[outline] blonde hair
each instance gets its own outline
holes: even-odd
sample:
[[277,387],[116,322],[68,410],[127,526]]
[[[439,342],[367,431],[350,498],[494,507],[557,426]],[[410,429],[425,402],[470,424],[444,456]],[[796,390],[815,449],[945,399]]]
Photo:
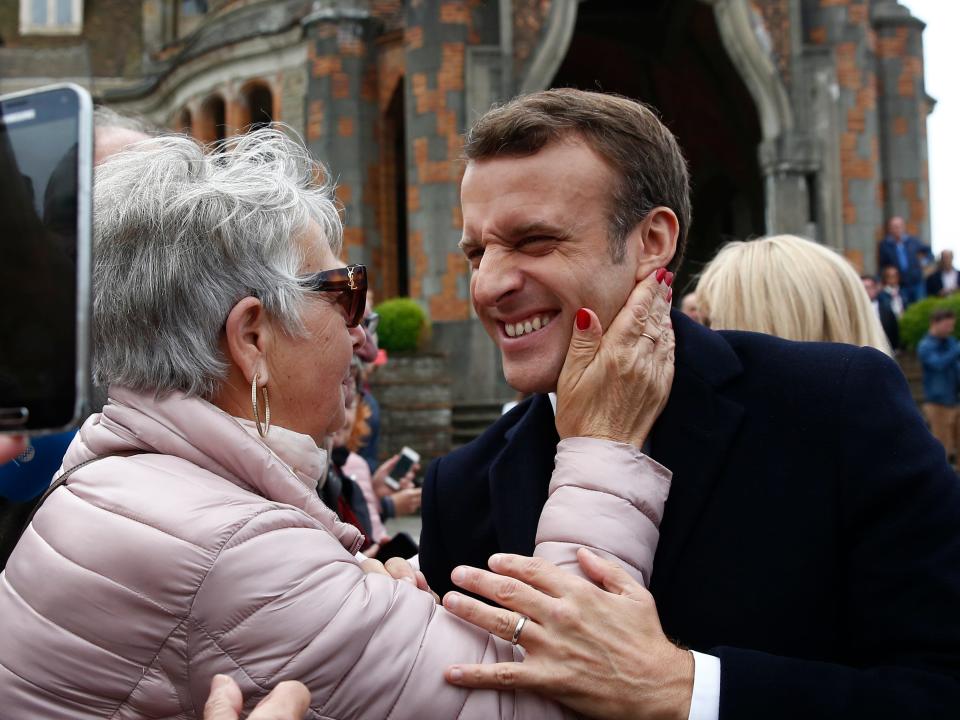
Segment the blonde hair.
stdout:
[[859,277],[848,261],[834,251],[815,242],[791,235],[778,235],[746,242],[732,242],[723,247],[703,272],[696,288],[701,315],[713,329],[755,331],[797,341],[826,341],[873,347],[891,356],[891,349]]

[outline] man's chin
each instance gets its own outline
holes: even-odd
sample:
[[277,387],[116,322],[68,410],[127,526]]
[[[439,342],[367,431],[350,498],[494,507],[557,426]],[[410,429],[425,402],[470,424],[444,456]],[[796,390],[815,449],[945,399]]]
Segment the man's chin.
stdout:
[[544,394],[556,391],[559,373],[550,373],[544,372],[544,368],[531,369],[521,368],[512,369],[505,366],[504,371],[505,379],[508,385],[519,393],[530,394]]

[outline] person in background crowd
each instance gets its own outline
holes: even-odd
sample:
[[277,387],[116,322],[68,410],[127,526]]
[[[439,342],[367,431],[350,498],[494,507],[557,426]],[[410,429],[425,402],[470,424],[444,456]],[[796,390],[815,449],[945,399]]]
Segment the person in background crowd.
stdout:
[[885,334],[891,347],[895,353],[900,350],[899,325],[898,320],[891,307],[890,296],[880,291],[880,286],[877,278],[871,275],[861,275],[861,280],[872,307],[879,320]]
[[837,253],[821,244],[792,235],[780,235],[743,242],[732,242],[725,245],[703,271],[697,286],[701,315],[711,329],[760,332],[791,340],[813,342],[836,342],[875,348],[889,356],[893,352],[860,279],[850,263]]
[[[370,413],[358,392],[347,406],[345,426],[334,438],[333,457],[341,474],[359,488],[365,503],[369,523],[368,536],[374,547],[364,553],[383,561],[393,556],[410,557],[416,554],[416,546],[412,545],[412,551],[406,552],[398,545],[392,550],[388,547],[392,539],[383,522],[393,517],[409,515],[419,509],[421,501],[421,489],[414,487],[413,480],[420,466],[415,464],[403,478],[398,478],[400,489],[395,491],[387,485],[386,479],[399,460],[399,455],[392,457],[379,466],[377,472],[372,476],[366,461],[356,452],[369,432],[365,420]],[[354,368],[355,378],[358,378],[359,364],[355,359]],[[411,540],[408,535],[404,542]]]
[[369,416],[364,418],[369,432],[362,440],[357,453],[367,462],[370,474],[377,471],[379,463],[380,414],[380,406],[370,387],[369,378],[375,367],[379,354],[377,329],[379,324],[379,316],[373,310],[375,298],[373,290],[367,292],[367,308],[363,323],[366,340],[356,354],[363,364],[361,369],[360,388],[363,403],[369,412]]
[[879,243],[878,266],[882,268],[889,266],[896,267],[900,272],[901,286],[904,307],[925,297],[924,265],[932,259],[931,249],[916,238],[906,233],[903,217],[895,216],[888,221],[888,235]]
[[924,397],[923,409],[933,434],[942,444],[950,461],[957,467],[957,454],[960,449],[960,424],[958,420],[958,392],[960,388],[960,343],[953,337],[956,321],[954,310],[947,308],[935,308],[931,314],[928,334],[919,342],[917,353],[922,366]]
[[941,254],[935,270],[926,278],[926,292],[928,296],[937,297],[944,297],[960,290],[960,273],[953,265],[954,253],[950,250],[943,250]]
[[683,296],[680,307],[681,312],[695,322],[701,322],[701,316],[699,310],[698,298],[696,292],[690,292]]
[[900,282],[900,271],[894,266],[887,266],[881,268],[881,273],[882,287],[880,292],[883,297],[883,301],[888,305],[898,320],[901,317],[906,306],[903,289]]

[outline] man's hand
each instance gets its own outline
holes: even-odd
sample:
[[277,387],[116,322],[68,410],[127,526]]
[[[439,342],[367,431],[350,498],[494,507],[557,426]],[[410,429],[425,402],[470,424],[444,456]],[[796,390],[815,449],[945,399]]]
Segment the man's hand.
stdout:
[[564,572],[542,559],[500,554],[490,557],[491,572],[459,566],[451,576],[456,585],[498,603],[507,609],[495,608],[457,592],[447,593],[443,605],[456,615],[508,641],[512,639],[521,613],[529,618],[523,626],[519,643],[526,652],[525,662],[450,666],[444,675],[449,682],[458,686],[504,690],[523,689],[541,693],[584,715],[600,718],[687,718],[692,694],[694,667],[692,654],[673,645],[662,631],[652,595],[617,565],[581,548],[577,557],[586,575],[604,589]]
[[[246,720],[301,720],[309,708],[311,697],[305,685],[295,681],[285,681],[277,685],[252,711]],[[239,686],[227,675],[215,675],[212,681],[210,694],[204,708],[203,720],[238,720],[243,704],[243,699]]]

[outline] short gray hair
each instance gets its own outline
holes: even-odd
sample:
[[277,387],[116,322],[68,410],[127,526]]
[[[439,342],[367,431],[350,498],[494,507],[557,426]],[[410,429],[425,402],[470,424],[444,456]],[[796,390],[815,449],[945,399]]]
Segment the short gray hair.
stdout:
[[300,144],[277,129],[263,129],[206,149],[186,136],[169,135],[144,140],[107,159],[96,171],[94,201],[95,250],[93,316],[95,382],[162,394],[177,390],[211,399],[229,367],[218,343],[230,308],[246,296],[258,297],[269,314],[292,336],[302,332],[300,314],[304,293],[297,280],[303,257],[297,238],[315,221],[334,254],[340,254],[342,226],[329,177]]

